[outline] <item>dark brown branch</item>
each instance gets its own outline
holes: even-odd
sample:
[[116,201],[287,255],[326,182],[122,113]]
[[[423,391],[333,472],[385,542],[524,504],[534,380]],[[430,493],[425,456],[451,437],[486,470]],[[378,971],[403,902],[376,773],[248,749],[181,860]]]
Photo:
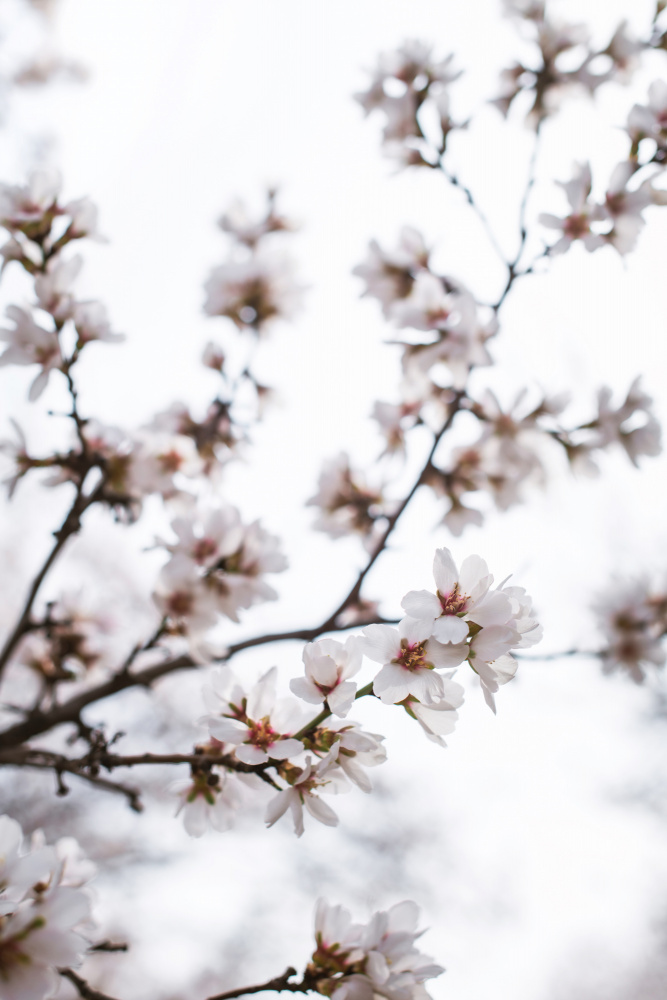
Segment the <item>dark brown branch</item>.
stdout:
[[70,969],[64,969],[62,968],[57,970],[61,976],[69,980],[75,987],[83,1000],[117,1000],[113,998],[93,988],[75,972]]
[[86,759],[72,760],[63,755],[29,748],[20,748],[10,753],[0,754],[0,766],[30,767],[37,769],[54,771],[58,781],[58,795],[67,795],[69,790],[63,779],[63,774],[70,774],[86,781],[100,789],[125,796],[134,811],[139,812],[143,810],[139,789],[100,776],[93,770],[86,769],[91,765]]
[[32,608],[39,590],[46,576],[69,538],[78,533],[81,526],[81,518],[86,509],[97,500],[99,487],[87,496],[82,493],[83,479],[77,486],[75,499],[61,527],[54,533],[55,543],[42,566],[34,579],[24,605],[23,609],[13,630],[0,653],[0,675],[1,675],[17,645],[29,627]]
[[268,991],[302,993],[313,991],[316,987],[316,981],[306,976],[299,982],[289,984],[288,980],[297,973],[294,968],[289,967],[282,976],[277,977],[262,984],[227,991],[208,998],[206,1000],[229,1000],[251,994]]
[[[89,704],[95,703],[129,688],[137,686],[150,687],[156,680],[177,670],[199,667],[191,657],[184,655],[132,673],[127,669],[122,669],[107,681],[78,695],[61,705],[57,705],[48,711],[35,711],[25,720],[0,734],[0,748],[17,746],[35,736],[64,723],[78,721],[81,713]],[[424,465],[411,489],[393,514],[387,519],[388,524],[375,550],[368,560],[348,593],[330,616],[319,626],[278,633],[272,633],[246,639],[230,646],[223,659],[227,660],[244,649],[279,641],[296,640],[312,641],[327,632],[339,630],[338,618],[347,607],[358,600],[364,580],[383,551],[400,518],[422,483],[424,473],[430,465],[441,439],[451,426],[466,395],[465,390],[459,390],[455,396],[444,424],[434,436],[434,441]]]

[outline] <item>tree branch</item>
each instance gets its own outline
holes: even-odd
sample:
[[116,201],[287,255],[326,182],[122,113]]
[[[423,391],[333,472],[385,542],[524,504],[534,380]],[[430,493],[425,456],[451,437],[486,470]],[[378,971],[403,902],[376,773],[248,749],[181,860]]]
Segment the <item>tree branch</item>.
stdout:
[[267,991],[302,993],[310,992],[316,988],[316,982],[306,975],[299,983],[288,983],[289,979],[296,974],[296,970],[290,966],[283,975],[258,985],[227,991],[208,998],[206,1000],[229,1000],[251,994]]
[[113,998],[94,989],[76,973],[71,969],[60,968],[58,971],[61,976],[71,982],[75,987],[83,1000],[117,1000]]

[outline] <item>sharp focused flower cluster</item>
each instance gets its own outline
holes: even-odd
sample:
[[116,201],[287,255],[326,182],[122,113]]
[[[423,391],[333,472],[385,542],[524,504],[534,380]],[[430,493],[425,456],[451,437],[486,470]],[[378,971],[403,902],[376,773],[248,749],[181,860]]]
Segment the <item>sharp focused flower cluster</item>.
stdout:
[[8,816],[0,816],[0,988],[3,1000],[41,1000],[54,994],[59,980],[58,969],[79,966],[89,945],[80,932],[90,914],[90,898],[81,887],[90,875],[90,865],[77,863],[76,843],[72,841],[64,841],[50,848],[37,842],[31,851],[25,851],[22,845],[23,837],[20,825]]
[[[326,825],[337,825],[338,816],[320,796],[348,792],[352,784],[369,793],[372,786],[365,769],[381,764],[386,758],[383,736],[365,731],[359,724],[347,718],[357,698],[372,694],[384,704],[401,706],[421,726],[428,739],[442,746],[456,724],[465,689],[452,678],[454,669],[466,661],[478,678],[488,705],[495,711],[494,694],[516,673],[517,663],[510,651],[531,646],[541,639],[541,629],[533,615],[531,600],[522,588],[504,584],[492,589],[493,578],[485,562],[477,555],[465,559],[459,572],[448,549],[437,549],[434,562],[435,591],[410,591],[401,602],[406,615],[396,627],[373,623],[343,642],[328,637],[307,644],[303,651],[304,674],[290,682],[290,691],[302,701],[277,696],[277,668],[271,669],[248,691],[227,667],[215,671],[203,692],[209,712],[200,721],[207,729],[207,740],[198,747],[201,761],[194,765],[192,781],[179,789],[186,828],[197,836],[204,832],[206,815],[215,830],[228,826],[232,806],[242,801],[241,781],[271,768],[282,785],[270,780],[280,791],[267,806],[266,821],[270,827],[289,810],[298,836],[304,832],[304,810]],[[382,666],[369,683],[359,688],[355,679],[362,669],[364,658]],[[301,703],[322,709],[314,719]]]
[[316,982],[318,992],[337,1000],[371,1000],[375,997],[384,997],[388,1000],[421,1000],[428,996],[422,984],[445,971],[415,946],[422,932],[418,931],[419,909],[413,901],[397,903],[388,910],[375,913],[366,925],[353,923],[350,913],[341,906],[332,906],[321,898],[316,906],[315,925],[316,949],[306,971],[307,980]]

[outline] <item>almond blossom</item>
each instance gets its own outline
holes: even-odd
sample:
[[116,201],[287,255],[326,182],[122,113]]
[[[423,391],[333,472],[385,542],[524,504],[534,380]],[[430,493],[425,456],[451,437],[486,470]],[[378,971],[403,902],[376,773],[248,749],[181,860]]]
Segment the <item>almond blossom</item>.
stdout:
[[0,329],[0,341],[5,341],[9,345],[0,357],[0,367],[10,364],[23,365],[38,364],[41,369],[31,386],[28,399],[35,401],[45,389],[52,369],[61,367],[63,360],[56,331],[49,331],[36,324],[29,313],[18,306],[11,305],[6,308],[6,314],[15,324],[15,329]]
[[290,688],[294,694],[311,704],[320,704],[325,701],[333,714],[342,717],[347,715],[354,701],[357,688],[355,683],[347,678],[355,675],[361,667],[362,652],[359,637],[350,637],[343,643],[333,639],[323,639],[307,644],[303,651],[303,660],[305,667],[305,677],[295,678],[290,681]]
[[209,316],[224,316],[232,320],[240,330],[251,329],[258,333],[264,333],[276,319],[291,319],[300,307],[303,289],[295,280],[295,267],[290,258],[281,253],[265,251],[261,248],[248,259],[241,261],[230,261],[214,269],[205,286],[207,294],[204,310]]
[[444,685],[442,677],[436,672],[436,668],[449,668],[457,666],[465,660],[468,649],[465,643],[451,643],[443,644],[431,638],[430,624],[405,617],[396,629],[390,626],[378,624],[368,626],[362,630],[366,640],[364,647],[365,655],[370,659],[383,665],[373,684],[373,692],[386,704],[399,703],[410,695],[427,704],[444,697]]
[[338,816],[330,806],[319,798],[318,792],[333,794],[348,792],[350,788],[337,764],[339,744],[335,744],[326,756],[322,758],[314,765],[311,757],[307,757],[304,769],[298,769],[289,788],[284,789],[268,804],[265,816],[266,826],[271,827],[290,809],[297,837],[303,836],[304,828],[304,808],[317,820],[327,826],[338,826]]
[[395,301],[406,298],[410,294],[417,273],[428,266],[429,252],[419,231],[413,227],[405,226],[400,231],[398,245],[394,250],[384,251],[375,239],[370,242],[366,261],[356,266],[351,273],[366,281],[366,288],[363,294],[377,299],[381,304],[384,315],[389,318],[391,307]]
[[209,828],[222,833],[233,825],[234,815],[242,800],[242,795],[236,776],[227,772],[195,773],[190,780],[181,781],[173,787],[181,802],[175,815],[182,815],[184,828],[189,835],[196,838],[203,836]]
[[449,735],[454,731],[458,716],[456,709],[463,704],[464,690],[462,686],[447,677],[443,677],[443,695],[442,699],[424,704],[415,698],[411,697],[406,698],[401,704],[408,714],[418,722],[429,740],[445,748],[446,744],[443,737]]
[[336,1000],[371,1000],[375,997],[385,997],[389,1000],[417,1000],[428,996],[421,983],[441,974],[443,970],[414,946],[422,932],[418,931],[419,912],[416,904],[408,900],[395,905],[387,911],[375,913],[367,924],[353,924],[350,913],[341,906],[331,906],[321,899],[317,903],[315,921],[315,935],[317,946],[307,970],[314,977],[327,976],[326,993]]
[[604,244],[605,240],[601,235],[592,231],[591,224],[602,220],[606,217],[603,209],[589,201],[592,185],[590,165],[586,164],[575,164],[573,179],[567,182],[558,182],[565,192],[572,211],[568,216],[561,218],[548,213],[540,213],[539,220],[544,226],[562,231],[563,236],[549,248],[549,254],[557,254],[567,251],[574,240],[582,240],[587,250],[591,252]]
[[505,623],[511,616],[511,605],[506,595],[499,591],[490,591],[493,578],[485,561],[478,556],[467,556],[458,572],[449,548],[436,549],[433,571],[437,589],[435,595],[428,591],[410,591],[400,604],[419,628],[442,643],[460,643],[469,636],[469,621],[481,627]]
[[617,580],[606,592],[599,596],[593,606],[606,644],[601,654],[604,673],[626,672],[636,684],[644,682],[651,667],[663,667],[667,659],[664,637],[667,632],[667,593],[664,588],[656,588],[650,585],[647,580]]
[[3,1000],[43,1000],[54,993],[59,981],[58,968],[79,966],[89,945],[77,930],[89,916],[90,902],[88,895],[80,889],[64,884],[64,874],[67,862],[51,847],[45,847],[38,841],[32,853],[24,854],[21,850],[21,830],[18,824],[4,815],[0,820],[0,977]]
[[236,758],[247,764],[261,764],[270,760],[286,760],[302,753],[304,749],[303,743],[291,735],[300,729],[302,714],[296,703],[288,699],[276,700],[277,668],[273,667],[263,675],[246,696],[230,672],[217,671],[212,675],[210,684],[205,688],[205,697],[213,713],[202,718],[202,723],[207,725],[211,736],[215,739],[234,746]]
[[37,170],[32,173],[25,186],[0,184],[0,224],[11,232],[19,230],[32,234],[44,230],[45,224],[50,228],[51,219],[45,217],[55,209],[61,182],[59,173],[49,170]]

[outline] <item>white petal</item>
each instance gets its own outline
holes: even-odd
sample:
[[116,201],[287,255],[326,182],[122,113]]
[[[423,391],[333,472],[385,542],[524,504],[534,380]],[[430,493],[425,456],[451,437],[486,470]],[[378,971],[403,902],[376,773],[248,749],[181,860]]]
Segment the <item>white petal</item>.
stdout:
[[426,590],[412,591],[405,595],[401,603],[401,607],[405,610],[407,615],[416,619],[433,619],[440,615],[441,611],[440,603],[435,595]]
[[458,580],[458,572],[449,549],[445,548],[441,548],[436,550],[434,559],[433,572],[438,591],[443,595],[449,594]]
[[363,648],[366,656],[372,660],[383,664],[388,663],[397,655],[400,649],[400,639],[398,631],[390,626],[377,624],[364,627],[363,633],[366,638]]
[[461,643],[468,635],[468,624],[464,620],[453,615],[443,615],[434,622],[432,635],[439,643]]

